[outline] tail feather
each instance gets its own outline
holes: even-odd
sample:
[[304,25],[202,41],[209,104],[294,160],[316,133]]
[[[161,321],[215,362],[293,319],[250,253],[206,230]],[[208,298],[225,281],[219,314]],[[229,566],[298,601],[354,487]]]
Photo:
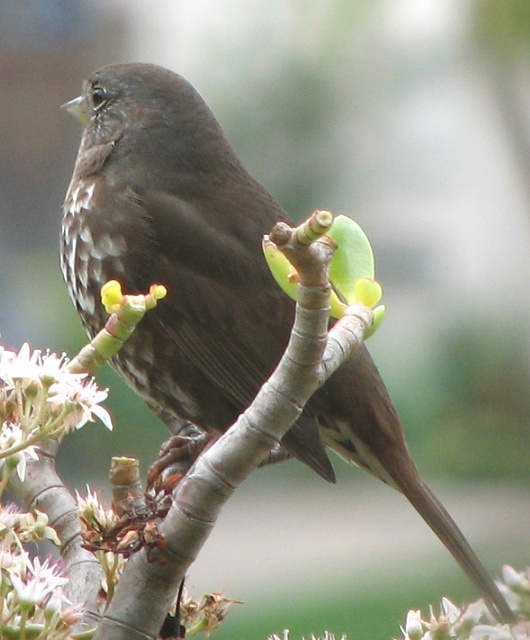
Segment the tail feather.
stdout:
[[492,615],[499,621],[508,622],[516,622],[516,617],[496,585],[478,558],[465,537],[449,513],[429,487],[418,477],[411,482],[402,478],[395,478],[396,482],[403,493],[425,521],[442,542],[465,573],[481,594]]
[[323,442],[343,458],[362,467],[370,473],[403,493],[449,551],[481,594],[492,614],[500,621],[512,622],[517,619],[492,579],[485,569],[451,516],[421,478],[409,454],[401,425],[385,386],[367,350],[361,347],[337,372],[331,379],[321,400],[327,403],[327,410],[320,422],[320,433]]

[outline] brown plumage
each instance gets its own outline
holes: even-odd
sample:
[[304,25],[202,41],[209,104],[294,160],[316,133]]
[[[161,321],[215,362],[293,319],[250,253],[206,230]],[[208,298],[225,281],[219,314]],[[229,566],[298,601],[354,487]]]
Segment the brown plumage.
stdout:
[[[243,167],[210,110],[192,86],[180,76],[150,64],[111,65],[97,72],[84,85],[83,96],[68,105],[82,111],[86,124],[72,179],[65,201],[62,229],[62,269],[69,291],[90,336],[101,328],[106,317],[98,301],[100,285],[113,278],[121,281],[126,292],[144,292],[154,281],[166,284],[170,295],[142,323],[114,361],[114,366],[168,423],[185,418],[211,434],[224,431],[250,402],[274,368],[287,344],[295,305],[276,286],[261,254],[260,241],[278,220],[289,220],[284,211]],[[350,358],[309,403],[301,417],[282,440],[283,448],[329,481],[336,480],[325,446],[403,492],[461,565],[499,619],[512,619],[508,606],[448,513],[422,481],[408,452],[400,423],[384,384],[365,347]]]

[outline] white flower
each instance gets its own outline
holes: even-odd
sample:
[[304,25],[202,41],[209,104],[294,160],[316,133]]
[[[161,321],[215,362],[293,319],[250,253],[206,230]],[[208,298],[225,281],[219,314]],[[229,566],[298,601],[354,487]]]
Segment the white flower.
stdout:
[[11,583],[21,603],[30,604],[42,604],[49,595],[58,587],[68,583],[68,579],[57,575],[55,566],[48,567],[49,562],[47,559],[42,565],[40,561],[37,557],[32,562],[27,556],[26,561],[26,574],[14,572],[9,575]]
[[418,610],[410,610],[407,614],[404,632],[407,639],[414,640],[420,640],[423,636],[423,622],[421,616],[421,612]]
[[[99,404],[107,398],[108,392],[98,388],[94,380],[88,378],[88,373],[70,373],[66,356],[48,352],[43,355],[39,350],[31,351],[26,342],[17,353],[0,349],[0,428],[2,421],[7,423],[0,437],[0,451],[14,446],[19,448],[30,438],[35,444],[38,440],[50,437],[60,439],[70,430],[83,427],[88,421],[93,421],[97,418],[109,429],[113,429],[110,415],[106,409]],[[37,457],[35,450],[28,447],[23,455],[12,453],[18,457],[11,462],[23,480],[25,472],[27,457]]]
[[98,388],[94,380],[92,379],[80,387],[78,392],[73,399],[73,400],[79,404],[82,410],[82,419],[77,428],[81,428],[88,421],[94,421],[94,415],[102,422],[107,429],[112,430],[112,421],[110,415],[106,409],[98,404],[104,401],[108,396],[108,389],[102,390]]
[[45,607],[46,610],[52,612],[59,612],[63,610],[63,609],[72,605],[72,602],[67,598],[61,585],[55,588],[48,599],[46,600]]
[[[6,382],[8,381],[4,379],[8,376],[6,372],[9,367],[10,363],[16,358],[16,354],[14,352],[7,350],[3,347],[0,346],[0,381]],[[9,381],[11,378],[9,375]]]
[[87,526],[101,530],[109,530],[117,525],[118,517],[112,509],[105,509],[101,503],[96,493],[92,492],[87,485],[87,494],[86,498],[82,497],[76,490],[76,497],[78,508],[78,513],[82,519],[86,522]]
[[[13,447],[23,446],[27,436],[18,424],[10,423],[5,423],[1,425],[0,434],[0,455]],[[26,445],[24,449],[13,454],[7,458],[7,464],[12,468],[16,468],[20,479],[24,482],[25,476],[27,458],[38,459],[38,455],[36,451],[36,447],[32,445]]]
[[17,552],[15,552],[8,548],[0,544],[0,569],[5,570],[19,572],[24,570],[24,564],[22,556]]
[[530,593],[530,581],[527,574],[524,572],[518,572],[509,565],[504,565],[502,571],[504,583],[512,590],[517,593]]
[[4,536],[4,532],[8,529],[13,529],[17,524],[20,516],[20,512],[18,508],[13,504],[8,504],[0,507],[0,535]]
[[21,482],[24,482],[25,478],[27,459],[31,458],[38,461],[38,456],[35,446],[28,446],[20,452],[14,454],[7,459],[8,463],[13,464],[13,466],[16,466],[17,473]]
[[50,396],[47,401],[53,404],[64,405],[71,404],[72,412],[67,421],[67,427],[78,429],[82,427],[89,421],[94,421],[94,415],[110,430],[112,430],[112,421],[110,415],[106,409],[98,404],[108,398],[108,390],[103,390],[99,389],[93,379],[88,381],[82,381],[77,378],[66,378],[53,384],[50,388]]
[[445,619],[450,625],[454,625],[457,620],[461,617],[462,613],[461,609],[455,605],[447,598],[443,596],[441,604]]
[[460,618],[454,625],[454,630],[458,637],[462,637],[467,638],[470,632],[477,624],[482,617],[486,619],[485,615],[487,610],[482,599],[479,600],[470,604],[466,608],[461,614]]
[[54,528],[49,525],[49,518],[47,514],[36,509],[32,512],[22,513],[19,518],[19,537],[22,542],[29,541],[38,541],[46,539],[50,540],[59,546],[60,541]]
[[13,387],[16,380],[25,380],[26,384],[39,379],[39,366],[37,362],[40,355],[40,351],[35,351],[31,355],[29,344],[24,342],[17,354],[8,351],[4,351],[0,360],[0,379],[4,381],[8,386]]
[[57,381],[66,375],[69,377],[76,376],[85,377],[87,374],[74,374],[67,371],[68,361],[65,354],[58,355],[52,352],[48,352],[40,358],[40,378],[46,380]]
[[21,444],[24,440],[24,433],[20,425],[11,422],[3,423],[0,433],[0,452],[2,452],[13,447]]

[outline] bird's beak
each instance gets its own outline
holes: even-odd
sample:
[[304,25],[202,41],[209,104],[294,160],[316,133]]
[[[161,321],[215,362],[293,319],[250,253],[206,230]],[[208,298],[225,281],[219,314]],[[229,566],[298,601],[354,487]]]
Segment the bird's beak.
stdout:
[[89,115],[87,102],[84,96],[80,96],[60,106],[64,109],[73,116],[75,117],[84,125],[88,124],[89,120]]

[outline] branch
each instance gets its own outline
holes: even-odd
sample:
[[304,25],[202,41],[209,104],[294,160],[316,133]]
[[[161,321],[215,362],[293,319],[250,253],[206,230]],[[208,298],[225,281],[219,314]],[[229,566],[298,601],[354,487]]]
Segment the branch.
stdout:
[[27,459],[26,478],[22,482],[16,473],[9,480],[9,487],[13,494],[30,510],[39,510],[49,517],[49,525],[55,529],[61,542],[60,553],[66,567],[69,581],[65,588],[66,596],[74,603],[82,603],[85,610],[85,614],[82,623],[76,627],[78,632],[95,626],[100,617],[97,611],[97,597],[103,575],[100,565],[92,553],[82,547],[81,529],[77,513],[77,503],[56,472],[55,459],[59,442],[51,440],[40,445],[40,454],[38,460]]
[[[56,472],[55,460],[60,441],[67,431],[65,426],[62,432],[59,428],[54,434],[54,439],[42,439],[38,433],[38,459],[28,458],[26,464],[26,475],[23,482],[15,472],[9,479],[9,488],[16,498],[31,510],[37,509],[47,515],[49,525],[54,528],[61,543],[60,551],[69,580],[65,589],[67,597],[74,603],[82,605],[85,612],[82,622],[75,626],[77,632],[94,628],[99,620],[98,595],[104,575],[100,564],[91,552],[83,548],[83,541],[76,500]],[[107,283],[102,292],[105,306],[111,314],[104,327],[77,356],[66,365],[65,369],[71,373],[95,373],[119,350],[148,310],[153,308],[165,294],[165,289],[157,285],[152,286],[148,295],[123,296],[117,282]]]
[[237,486],[254,470],[281,439],[298,417],[309,397],[360,343],[373,320],[371,309],[356,304],[330,332],[328,341],[329,298],[330,292],[328,272],[334,248],[333,242],[324,237],[333,220],[316,212],[308,222],[293,230],[283,224],[277,225],[270,237],[286,255],[299,273],[299,289],[295,321],[287,349],[275,371],[261,389],[251,406],[241,415],[233,426],[202,454],[175,490],[173,505],[160,528],[165,544],[163,563],[150,562],[145,549],[130,557],[111,604],[98,627],[94,640],[143,640],[156,638],[165,616],[173,603],[179,584],[214,527],[219,512]]

